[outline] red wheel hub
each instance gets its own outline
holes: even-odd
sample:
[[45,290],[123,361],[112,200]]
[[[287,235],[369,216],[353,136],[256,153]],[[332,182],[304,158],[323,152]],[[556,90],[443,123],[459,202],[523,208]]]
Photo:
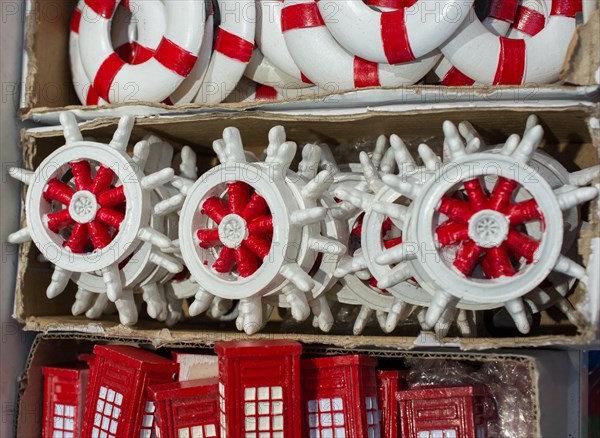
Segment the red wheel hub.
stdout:
[[485,191],[479,179],[475,179],[464,182],[465,201],[462,190],[453,196],[443,198],[438,211],[449,218],[436,228],[437,238],[442,247],[458,247],[453,265],[466,276],[471,276],[476,267],[480,264],[485,278],[492,279],[504,276],[512,276],[517,273],[520,260],[524,259],[527,265],[532,262],[541,242],[522,231],[524,224],[537,221],[543,223],[543,217],[536,201],[531,199],[516,203],[511,200],[519,185],[516,181],[503,177],[499,177],[491,193]]
[[101,249],[110,244],[118,232],[120,225],[126,216],[122,211],[126,201],[123,186],[114,187],[112,183],[115,175],[112,170],[102,165],[97,169],[95,177],[92,178],[91,164],[87,161],[69,162],[73,174],[74,188],[70,185],[55,178],[49,181],[44,192],[45,199],[49,202],[53,201],[62,204],[65,208],[46,215],[47,225],[51,231],[65,235],[65,241],[63,245],[75,253],[92,252],[97,249]]
[[214,221],[217,227],[197,230],[200,248],[215,248],[219,255],[211,268],[220,273],[232,273],[236,271],[242,277],[249,277],[257,271],[269,253],[271,248],[273,235],[273,219],[266,201],[247,183],[239,182],[228,183],[227,193],[222,198],[214,197],[206,199],[201,208],[201,213]]

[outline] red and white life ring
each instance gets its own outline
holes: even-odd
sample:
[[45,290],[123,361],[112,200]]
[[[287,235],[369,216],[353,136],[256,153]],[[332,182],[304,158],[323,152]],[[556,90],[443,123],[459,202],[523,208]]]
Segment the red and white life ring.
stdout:
[[[166,21],[160,17],[164,15],[164,6],[161,0],[149,0],[144,2],[144,8],[138,8],[137,4],[133,4],[133,11],[129,10],[131,6],[130,2],[124,2],[115,12],[115,21],[111,30],[111,43],[115,51],[122,60],[130,64],[134,64],[142,62],[149,58],[160,41],[160,37],[164,32]],[[99,97],[94,88],[92,82],[87,76],[80,57],[79,36],[79,27],[81,20],[81,11],[84,6],[84,0],[80,0],[73,12],[70,24],[69,50],[72,78],[73,84],[77,95],[81,103],[87,105],[101,105],[109,103]],[[127,13],[131,15],[128,20]]]
[[[120,0],[86,0],[82,12],[84,18],[80,21],[79,38],[81,61],[88,77],[93,78],[94,88],[101,99],[111,102],[142,101],[159,102],[168,97],[179,85],[193,68],[201,45],[205,21],[204,3],[193,0],[167,1],[165,5],[167,23],[165,33],[153,56],[144,62],[134,65],[125,63],[113,49],[110,39],[110,31],[111,21]],[[146,2],[139,2],[138,7],[143,8]]]
[[214,12],[211,7],[205,25],[201,48],[196,62],[193,69],[190,73],[173,93],[169,97],[164,103],[172,105],[188,103],[192,102],[197,94],[203,81],[211,58],[213,42],[214,26]]
[[242,76],[247,65],[251,58],[254,45],[256,13],[255,0],[217,0],[221,21],[217,33],[216,40],[211,59],[202,84],[194,100],[195,103],[208,104],[215,104],[221,102],[231,93]]
[[372,62],[395,64],[409,62],[427,55],[437,48],[449,38],[466,18],[475,0],[419,0],[411,6],[393,11],[382,12],[376,11],[361,1],[349,0],[319,0],[318,6],[324,21],[332,34],[342,47],[355,55]]
[[308,86],[312,85],[310,81],[300,70],[294,61],[288,49],[282,32],[281,23],[281,13],[283,6],[283,1],[279,0],[256,0],[258,17],[256,29],[256,44],[267,59],[284,72],[297,80],[304,82]]
[[[490,9],[490,14],[484,19],[483,24],[486,28],[497,35],[522,39],[532,37],[544,28],[549,11],[545,3],[550,7],[551,0],[523,0],[516,2],[513,0],[498,0],[493,3]],[[470,86],[475,84],[475,81],[464,74],[450,63],[449,59],[443,58],[435,69],[435,73],[442,84],[449,86]]]
[[410,85],[415,83],[423,77],[439,60],[439,55],[434,53],[421,59],[400,65],[377,64],[352,55],[343,49],[336,41],[326,27],[316,2],[312,0],[285,0],[282,15],[282,28],[286,43],[295,62],[311,81],[321,88],[328,90],[334,89],[338,91],[375,86],[391,86]]
[[518,85],[526,83],[551,83],[557,80],[576,26],[576,14],[579,7],[576,0],[552,0],[549,19],[544,29],[529,39],[513,39],[496,35],[487,30],[474,13],[463,22],[455,34],[441,48],[443,53],[453,65],[466,75],[479,83],[488,84]]

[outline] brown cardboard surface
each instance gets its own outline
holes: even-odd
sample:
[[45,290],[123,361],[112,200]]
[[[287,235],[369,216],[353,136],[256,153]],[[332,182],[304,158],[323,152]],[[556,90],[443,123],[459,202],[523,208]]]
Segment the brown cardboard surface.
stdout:
[[[108,338],[89,335],[57,333],[55,334],[38,335],[31,349],[27,365],[20,381],[16,428],[18,437],[29,437],[40,436],[42,415],[41,404],[43,397],[43,381],[41,373],[41,366],[68,363],[76,358],[78,353],[92,352],[94,343],[115,343],[136,346],[148,346],[145,338],[131,338],[115,336]],[[474,362],[508,361],[528,366],[532,386],[531,397],[536,436],[540,433],[540,417],[539,378],[538,363],[534,357],[517,353],[489,353],[484,355],[470,353],[448,352],[379,350],[366,348],[353,350],[353,354],[367,354],[381,358],[398,359],[417,358],[429,360],[439,359]],[[347,355],[347,351],[326,345],[303,345],[303,353],[309,355]],[[181,349],[186,348],[205,348],[203,343],[182,343],[174,341],[161,344],[162,347]],[[65,352],[57,356],[56,351]]]
[[[66,107],[76,109],[94,108],[80,105],[72,86],[68,51],[69,29],[69,21],[77,0],[31,0],[31,7],[25,23],[26,30],[25,49],[28,56],[23,107],[20,112],[22,118],[29,118],[36,114],[42,114]],[[576,85],[597,85],[599,80],[593,73],[599,68],[600,62],[597,56],[592,56],[589,51],[598,48],[597,43],[600,39],[600,29],[592,23],[588,26],[582,26],[574,38],[570,58],[566,62],[563,71],[563,82]],[[486,87],[457,87],[461,89],[471,90],[475,99],[484,100],[492,91],[507,87],[499,86]],[[260,102],[215,105],[216,108],[234,110],[248,109],[258,106]],[[331,98],[330,93],[323,91],[317,95],[291,100],[313,100],[317,102]],[[186,104],[174,108],[179,111],[209,107],[196,104]],[[140,103],[145,106],[159,110],[173,108],[161,103]],[[542,88],[572,90],[574,86],[568,85],[547,84]],[[428,89],[435,89],[437,86],[417,86],[404,88],[414,90],[416,94]],[[441,87],[439,94],[443,95],[448,88]],[[109,105],[105,108],[115,108],[122,105]],[[124,105],[140,105],[139,102]],[[521,100],[527,96],[520,96]],[[536,84],[527,84],[531,87]]]
[[[528,115],[535,111],[547,131],[542,149],[556,158],[570,171],[598,163],[599,136],[597,128],[591,129],[589,119],[598,116],[598,110],[582,106],[565,108],[473,109],[436,110],[412,113],[372,112],[363,115],[322,117],[308,116],[290,116],[258,112],[218,115],[214,114],[138,120],[134,129],[131,144],[151,132],[178,146],[188,144],[201,154],[201,166],[208,169],[215,161],[210,146],[228,125],[239,127],[247,148],[259,152],[266,146],[268,130],[277,123],[286,127],[288,138],[302,145],[307,142],[327,142],[336,153],[342,150],[353,140],[372,141],[380,134],[399,133],[413,152],[424,140],[440,153],[442,142],[442,122],[447,119],[457,122],[469,119],[488,143],[500,142],[513,133],[521,133]],[[119,327],[116,316],[109,316],[99,322],[69,315],[75,289],[73,283],[59,298],[48,300],[44,292],[50,280],[51,266],[37,260],[38,250],[32,245],[22,245],[17,279],[15,317],[26,325],[26,329],[44,332],[67,331],[87,332],[110,337],[140,338],[155,345],[171,342],[213,344],[216,340],[245,338],[231,324],[222,326],[216,323],[196,318],[169,329],[142,316],[138,324],[133,328]],[[541,332],[534,336],[511,338],[456,338],[452,334],[441,342],[432,334],[419,334],[417,327],[409,327],[391,336],[383,336],[380,331],[366,332],[364,336],[354,336],[342,329],[327,335],[314,330],[308,325],[288,326],[272,323],[257,338],[279,337],[349,348],[372,346],[394,349],[406,349],[426,345],[450,344],[471,350],[500,347],[585,344],[592,340],[595,331],[589,322],[579,327],[571,326],[552,312],[543,312]],[[26,167],[33,169],[53,150],[64,143],[61,130],[23,131],[23,146]],[[103,119],[81,124],[84,137],[91,136],[105,142],[110,139],[116,127],[116,119]],[[590,229],[580,236],[579,251],[586,263],[590,239],[599,235],[597,209],[593,205],[588,214]],[[569,297],[575,306],[585,306],[588,297],[585,289],[581,286]]]

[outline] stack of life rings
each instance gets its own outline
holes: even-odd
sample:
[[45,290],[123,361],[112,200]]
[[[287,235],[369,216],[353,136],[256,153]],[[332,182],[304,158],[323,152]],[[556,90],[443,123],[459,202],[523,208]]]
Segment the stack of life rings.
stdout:
[[131,102],[160,102],[171,105],[291,99],[369,87],[396,87],[425,83],[440,83],[446,85],[519,85],[552,83],[557,81],[576,27],[576,15],[581,9],[581,0],[494,0],[488,3],[476,0],[216,0],[79,0],[70,23],[70,53],[72,77],[76,93],[82,104],[91,105]]

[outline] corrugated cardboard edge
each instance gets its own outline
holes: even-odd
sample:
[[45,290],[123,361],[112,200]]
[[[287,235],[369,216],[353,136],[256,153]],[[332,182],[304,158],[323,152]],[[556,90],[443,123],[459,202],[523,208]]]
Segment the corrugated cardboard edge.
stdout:
[[[24,88],[22,92],[24,96],[22,100],[25,104],[27,108],[32,108],[37,102],[34,91],[36,89],[37,65],[37,61],[36,54],[34,49],[35,35],[41,18],[40,14],[32,12],[25,15],[25,25],[24,46],[24,50],[26,54],[27,61],[26,66],[27,72],[24,84]],[[35,0],[26,0],[25,3],[26,11],[33,11]]]
[[[537,358],[518,352],[496,353],[462,353],[447,351],[402,351],[379,349],[355,349],[352,354],[364,354],[384,358],[398,358],[402,359],[411,358],[456,360],[474,362],[510,361],[527,365],[532,385],[532,407],[534,419],[534,432],[536,437],[540,437],[540,422],[541,416],[539,395],[540,395],[538,363]],[[79,340],[91,342],[114,343],[136,346],[147,345],[147,340],[142,338],[114,337],[107,338],[90,335],[85,335],[69,333],[55,333],[51,334],[38,334],[31,348],[25,369],[19,380],[19,388],[16,411],[15,436],[19,436],[18,431],[20,414],[24,409],[22,398],[29,383],[32,362],[41,343],[46,340]],[[348,354],[347,350],[341,348],[322,345],[317,346],[305,345],[303,351],[310,354],[329,355],[341,355]],[[207,346],[202,343],[196,344],[182,343],[174,341],[166,343],[160,346],[167,348],[203,348]]]
[[580,25],[570,45],[560,78],[566,82],[576,85],[589,84],[600,84],[600,9],[596,9],[591,14],[587,23]]

